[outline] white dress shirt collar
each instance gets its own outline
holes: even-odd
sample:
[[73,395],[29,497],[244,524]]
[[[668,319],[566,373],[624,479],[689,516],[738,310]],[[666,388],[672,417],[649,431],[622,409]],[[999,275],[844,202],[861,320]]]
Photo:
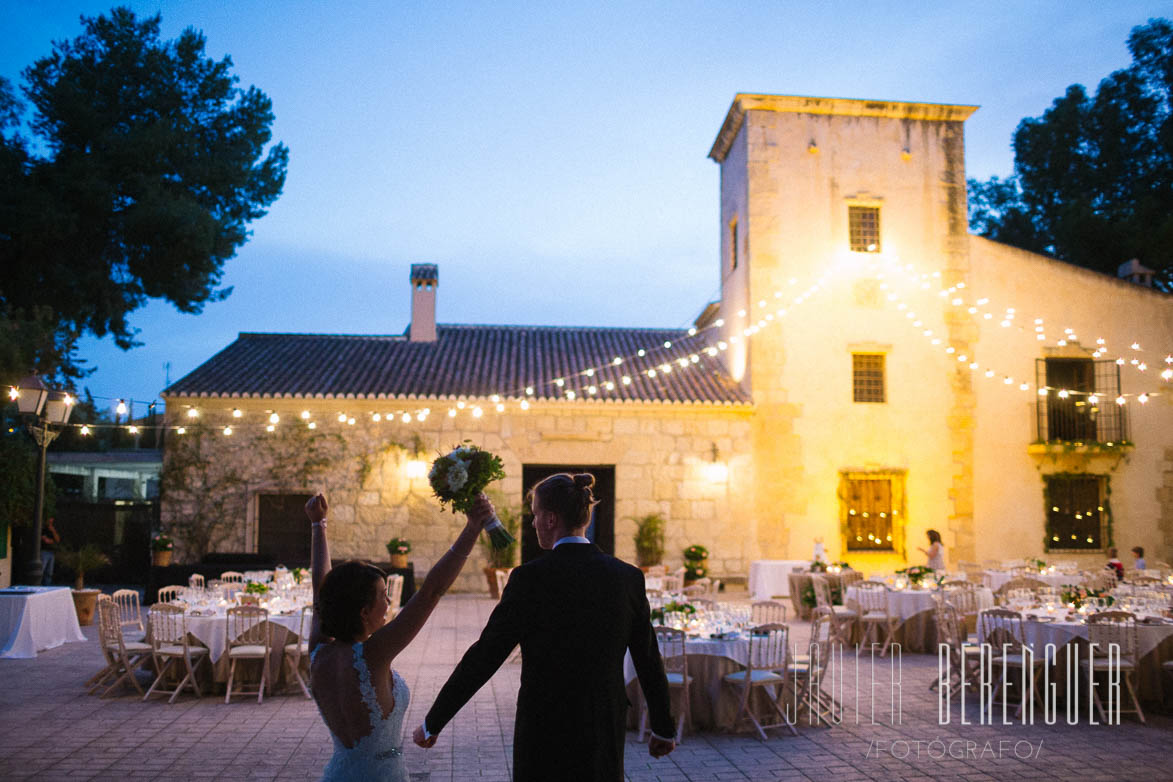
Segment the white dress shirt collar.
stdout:
[[555,542],[553,549],[565,543],[590,543],[590,541],[587,537],[581,536],[566,536]]

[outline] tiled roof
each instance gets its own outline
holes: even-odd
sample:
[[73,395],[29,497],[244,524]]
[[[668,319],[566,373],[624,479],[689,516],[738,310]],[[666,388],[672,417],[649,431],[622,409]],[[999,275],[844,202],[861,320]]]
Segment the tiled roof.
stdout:
[[[740,404],[750,401],[717,359],[704,352],[709,341],[680,330],[660,329],[457,325],[438,325],[436,342],[412,342],[403,336],[241,333],[238,339],[167,389],[164,396],[339,398],[440,398],[504,396],[522,397],[527,386],[534,386],[533,399],[564,399],[569,389],[581,400]],[[669,361],[673,371],[665,374],[660,366]],[[591,367],[596,371],[592,377],[580,373]],[[563,387],[555,385],[556,378],[565,378]],[[596,395],[588,394],[591,384],[597,387]],[[624,375],[631,377],[630,385],[621,382]],[[686,370],[676,362],[688,359]],[[614,390],[606,390],[607,381],[614,383]],[[655,368],[655,378],[646,374]]]

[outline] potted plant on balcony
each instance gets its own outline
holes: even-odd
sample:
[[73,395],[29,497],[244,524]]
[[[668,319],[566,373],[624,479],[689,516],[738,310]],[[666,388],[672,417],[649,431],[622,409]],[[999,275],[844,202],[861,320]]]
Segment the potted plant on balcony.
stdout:
[[654,513],[635,518],[636,532],[634,536],[634,541],[638,566],[646,572],[648,568],[662,564],[664,545],[664,535],[665,519],[659,514]]
[[692,545],[684,550],[684,565],[685,569],[684,582],[687,586],[700,579],[708,576],[707,560],[709,551],[702,545]]
[[389,554],[391,567],[400,569],[408,567],[408,555],[412,549],[412,545],[407,539],[399,537],[393,537],[387,542],[386,547]]
[[90,543],[76,549],[62,548],[57,553],[57,559],[75,573],[75,583],[72,593],[79,624],[85,626],[92,625],[97,600],[100,590],[84,588],[84,573],[110,564],[110,559],[96,544]]
[[497,516],[502,525],[514,540],[507,545],[499,548],[495,547],[488,536],[482,535],[478,539],[486,558],[487,563],[484,572],[491,596],[496,600],[500,597],[496,577],[497,571],[510,569],[515,566],[519,549],[521,515],[517,510],[503,502],[495,503]]
[[158,532],[152,537],[151,546],[153,561],[153,565],[159,567],[166,567],[170,565],[173,557],[174,541],[170,536],[162,532]]

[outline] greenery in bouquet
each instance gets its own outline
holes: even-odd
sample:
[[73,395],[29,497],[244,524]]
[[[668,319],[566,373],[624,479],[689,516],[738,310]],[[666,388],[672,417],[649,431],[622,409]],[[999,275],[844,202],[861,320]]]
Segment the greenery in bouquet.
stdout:
[[268,594],[270,590],[270,588],[267,584],[255,581],[249,581],[243,591],[247,594],[253,594],[261,596]]
[[651,619],[653,623],[658,622],[663,622],[666,613],[681,613],[691,615],[696,613],[696,608],[691,603],[671,601],[660,608],[651,610]]
[[[934,569],[924,566],[911,566],[909,567],[895,571],[896,575],[902,575],[906,577],[910,583],[914,585],[919,584],[927,577],[934,577],[936,572]],[[936,579],[939,584],[944,579]]]
[[289,572],[296,583],[301,584],[307,573],[306,568],[296,567]]
[[405,555],[411,552],[412,548],[411,542],[404,538],[394,537],[387,542],[386,547],[389,555],[394,555],[398,554]]
[[170,536],[162,532],[154,534],[151,540],[151,550],[154,552],[172,551],[174,547],[174,541]]

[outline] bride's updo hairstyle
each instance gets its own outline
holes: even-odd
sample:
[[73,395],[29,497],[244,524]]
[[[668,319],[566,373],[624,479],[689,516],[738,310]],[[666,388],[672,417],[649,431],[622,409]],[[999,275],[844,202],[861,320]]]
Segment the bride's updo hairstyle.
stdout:
[[387,576],[381,569],[367,562],[350,560],[330,570],[323,581],[315,608],[318,613],[322,632],[326,635],[345,642],[357,639],[364,631],[360,611],[374,602],[379,582]]
[[580,528],[589,524],[592,510],[598,501],[594,498],[592,488],[595,482],[594,476],[589,473],[574,474],[560,473],[548,477],[541,481],[530,490],[530,502],[532,508],[532,498],[537,496],[543,509],[551,511],[560,519],[564,528],[568,530]]

